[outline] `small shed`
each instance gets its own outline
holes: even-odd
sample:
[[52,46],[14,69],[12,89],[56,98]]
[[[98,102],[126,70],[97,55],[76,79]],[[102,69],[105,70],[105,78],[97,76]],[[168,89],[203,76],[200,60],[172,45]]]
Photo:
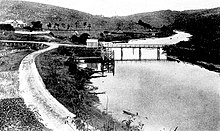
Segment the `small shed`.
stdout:
[[87,48],[98,48],[99,44],[98,43],[98,39],[87,39],[86,43],[87,41]]

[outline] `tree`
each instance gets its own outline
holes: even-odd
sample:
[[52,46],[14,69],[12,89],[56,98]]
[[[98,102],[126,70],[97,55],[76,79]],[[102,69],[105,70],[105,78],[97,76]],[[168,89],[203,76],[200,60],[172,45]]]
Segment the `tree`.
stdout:
[[91,24],[88,24],[89,32],[91,28]]
[[52,27],[52,24],[49,22],[47,25],[48,29]]
[[74,44],[74,42],[79,42],[79,37],[78,39],[77,35],[72,35],[71,40]]
[[70,26],[68,23],[66,30],[69,30]]
[[80,35],[79,39],[79,43],[82,44],[86,45],[87,43],[86,42],[90,35],[88,33],[84,33]]
[[123,22],[122,21],[118,21],[116,24],[116,28],[117,30],[121,30],[121,28],[123,24]]
[[54,26],[55,30],[57,27],[57,30],[59,30],[59,26],[61,26],[57,23],[55,23]]
[[144,23],[141,19],[140,21],[139,19],[138,24],[144,27],[144,29],[149,28],[147,29],[152,29],[152,26],[150,24]]
[[86,21],[85,23],[84,21],[83,26],[86,27],[87,23]]
[[100,36],[99,41],[104,41],[105,39],[105,34],[104,33],[100,33]]
[[61,25],[64,29],[65,27],[65,23],[62,23]]
[[33,21],[31,22],[32,26],[32,30],[41,30],[42,32],[42,25],[41,21]]
[[129,21],[128,26],[128,28],[129,30],[134,29],[135,23],[133,21]]
[[79,21],[76,21],[75,24],[76,28],[80,27],[79,26]]
[[15,30],[13,26],[10,24],[0,24],[0,30],[13,31]]

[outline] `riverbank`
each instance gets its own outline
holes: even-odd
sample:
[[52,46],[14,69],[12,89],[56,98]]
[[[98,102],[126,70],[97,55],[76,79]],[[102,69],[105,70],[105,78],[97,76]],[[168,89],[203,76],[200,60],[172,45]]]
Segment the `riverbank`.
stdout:
[[201,67],[202,68],[204,68],[210,71],[214,71],[215,72],[220,73],[220,65],[219,64],[215,64],[202,61],[196,61],[194,62],[187,59],[182,59],[176,56],[167,56],[167,59],[171,61],[175,61],[180,62],[180,61],[189,63],[190,64],[197,65]]
[[116,121],[109,115],[97,109],[97,105],[99,104],[99,100],[96,93],[93,92],[98,88],[93,86],[92,87],[90,80],[94,70],[87,68],[78,68],[77,63],[72,56],[74,52],[69,51],[71,50],[66,50],[62,47],[48,52],[40,55],[36,59],[36,64],[39,72],[47,89],[51,94],[54,97],[71,112],[77,116],[73,120],[77,127],[77,129],[82,130],[87,129],[87,124],[88,124],[96,129],[103,130],[105,131],[116,128],[120,131],[124,131],[123,130],[120,123]]
[[217,14],[213,13],[212,15],[205,15],[202,13],[191,13],[187,15],[181,15],[176,19],[172,25],[172,27],[176,29],[183,30],[190,33],[192,37],[189,41],[185,42],[179,42],[178,44],[174,45],[171,46],[166,49],[167,55],[170,56],[175,57],[181,60],[186,61],[190,63],[198,65],[212,71],[219,72],[220,58],[220,45],[219,47],[220,39],[219,40],[220,33],[219,29],[220,25],[219,20],[220,16],[217,12]]
[[166,53],[168,57],[168,58],[173,59],[181,60],[182,61],[191,63],[207,69],[211,71],[214,71],[220,73],[220,56],[219,43],[215,39],[203,37],[203,35],[195,34],[193,35],[192,33],[192,37],[188,40],[190,41],[182,41],[174,45],[170,45],[164,48],[164,50]]

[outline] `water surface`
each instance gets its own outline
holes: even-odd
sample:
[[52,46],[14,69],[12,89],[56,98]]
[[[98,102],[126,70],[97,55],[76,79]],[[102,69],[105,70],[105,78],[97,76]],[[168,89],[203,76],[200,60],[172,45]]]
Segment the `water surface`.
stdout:
[[[108,76],[104,78],[92,79],[93,84],[99,87],[98,92],[106,91],[106,94],[99,96],[101,105],[98,107],[103,110],[107,108],[109,113],[113,114],[113,117],[121,121],[128,118],[127,114],[123,114],[123,110],[131,112],[135,114],[138,113],[137,119],[135,120],[134,124],[140,122],[144,124],[144,131],[172,131],[177,127],[178,127],[177,131],[220,131],[220,125],[219,123],[220,119],[220,78],[218,73],[212,72],[200,67],[181,62],[159,61],[154,61],[157,57],[157,53],[156,49],[142,49],[142,59],[151,59],[148,61],[118,61],[115,65],[115,75],[107,74]],[[154,44],[174,44],[183,41],[187,41],[191,35],[186,33],[177,31],[177,34],[170,37],[162,38],[152,38],[137,40],[132,40],[127,43],[129,44],[147,44],[145,43]],[[139,59],[139,49],[123,49],[123,59]],[[115,58],[121,60],[121,49],[115,49]],[[166,55],[162,54],[162,50],[160,50],[161,59],[166,59]]]
[[112,113],[113,117],[119,120],[127,119],[127,115],[123,114],[123,110],[129,111],[133,113],[139,112],[137,121],[140,121],[145,124],[144,130],[148,131],[171,130],[178,126],[178,131],[219,131],[220,109],[219,107],[220,103],[219,91],[220,83],[220,79],[219,74],[211,72],[197,66],[182,63],[158,61],[147,61],[143,62],[116,62],[116,72],[114,77],[111,73],[105,78],[93,79],[94,85],[98,86],[100,92],[105,91],[107,95],[100,95],[101,104],[100,109],[105,109],[107,103],[108,111]]

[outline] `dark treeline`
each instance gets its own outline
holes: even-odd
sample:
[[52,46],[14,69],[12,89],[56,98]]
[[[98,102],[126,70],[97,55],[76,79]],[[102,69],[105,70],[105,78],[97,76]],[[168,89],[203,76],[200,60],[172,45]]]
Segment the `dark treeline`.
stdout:
[[176,56],[180,59],[188,61],[194,63],[196,63],[200,61],[210,63],[216,64],[220,64],[220,15],[218,14],[212,14],[204,15],[201,13],[195,13],[189,14],[185,13],[181,13],[176,19],[172,26],[175,29],[183,30],[190,33],[192,36],[189,41],[185,42],[181,42],[175,45],[169,47],[165,49],[168,55],[175,56]]

